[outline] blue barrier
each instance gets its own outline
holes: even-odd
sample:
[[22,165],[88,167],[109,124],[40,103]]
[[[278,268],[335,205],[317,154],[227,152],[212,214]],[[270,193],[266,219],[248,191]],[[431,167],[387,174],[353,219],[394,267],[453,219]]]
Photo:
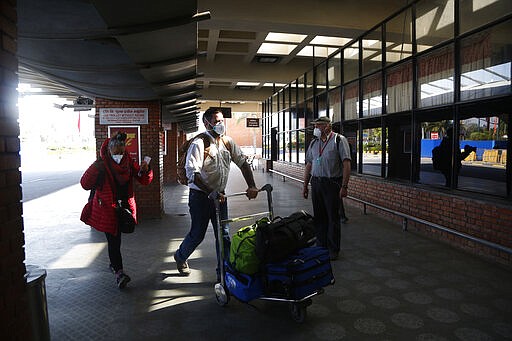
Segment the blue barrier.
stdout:
[[[459,143],[460,149],[464,149],[464,145],[469,145],[477,148],[476,154],[477,156],[477,160],[482,160],[482,155],[483,157],[484,150],[493,149],[497,142],[501,142],[502,141],[486,140],[460,140]],[[421,139],[421,157],[427,157],[432,158],[432,149],[440,144],[442,140],[440,139]]]

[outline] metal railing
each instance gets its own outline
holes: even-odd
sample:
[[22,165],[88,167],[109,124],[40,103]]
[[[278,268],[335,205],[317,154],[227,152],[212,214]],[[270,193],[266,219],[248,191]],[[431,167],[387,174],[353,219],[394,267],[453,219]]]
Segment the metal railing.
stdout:
[[[363,204],[363,212],[366,216],[368,206],[396,215],[402,218],[402,231],[406,232],[408,228],[408,221],[413,221],[450,234],[466,239],[509,254],[512,254],[512,249],[499,244],[494,243],[468,234],[460,232],[432,222],[419,218],[394,210],[382,206],[357,198],[348,195],[346,198]],[[270,169],[267,171],[283,176],[283,182],[285,177],[299,182],[304,183],[304,181],[284,173]]]

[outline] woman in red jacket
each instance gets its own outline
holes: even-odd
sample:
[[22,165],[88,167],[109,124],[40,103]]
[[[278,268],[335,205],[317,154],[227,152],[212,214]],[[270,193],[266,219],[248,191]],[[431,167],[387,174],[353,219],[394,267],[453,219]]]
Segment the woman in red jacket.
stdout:
[[108,251],[110,262],[110,269],[115,273],[117,286],[121,289],[130,281],[130,277],[124,273],[121,252],[121,234],[119,230],[116,209],[119,200],[123,201],[125,207],[129,207],[136,222],[136,205],[133,188],[133,178],[143,185],[151,184],[153,173],[146,161],[142,161],[140,167],[129,155],[125,147],[127,134],[119,132],[109,139],[105,140],[100,151],[100,159],[94,162],[85,172],[79,182],[86,191],[96,188],[92,199],[83,211],[80,219],[84,222],[97,230],[105,233],[108,245]]

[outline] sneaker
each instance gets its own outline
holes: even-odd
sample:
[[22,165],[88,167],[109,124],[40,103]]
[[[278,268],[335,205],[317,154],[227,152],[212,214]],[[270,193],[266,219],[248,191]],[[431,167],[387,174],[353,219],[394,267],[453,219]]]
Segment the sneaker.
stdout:
[[128,283],[129,281],[130,283],[131,278],[122,271],[124,270],[119,270],[116,274],[116,283],[119,289],[121,289],[125,288]]
[[191,272],[189,267],[187,261],[182,261],[178,258],[176,252],[174,255],[174,258],[176,262],[177,269],[181,275],[187,276],[190,275]]

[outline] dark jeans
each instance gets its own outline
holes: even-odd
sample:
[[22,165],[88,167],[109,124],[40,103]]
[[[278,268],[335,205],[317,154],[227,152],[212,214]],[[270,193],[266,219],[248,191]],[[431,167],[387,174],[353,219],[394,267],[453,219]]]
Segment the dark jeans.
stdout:
[[339,179],[321,178],[313,177],[311,180],[312,194],[311,192],[314,214],[314,218],[316,230],[317,242],[318,246],[326,247],[332,253],[338,253],[340,250],[341,230],[340,219],[340,213],[342,202],[339,196],[341,182]]
[[[189,194],[189,210],[191,218],[191,227],[189,232],[181,244],[177,252],[178,260],[186,261],[203,240],[205,236],[209,222],[212,222],[215,235],[215,242],[217,258],[217,273],[220,265],[220,257],[218,235],[218,228],[215,205],[213,200],[209,199],[206,193],[196,190],[190,189]],[[226,223],[222,231],[224,242],[224,258],[229,260],[229,227]],[[220,219],[227,219],[227,200],[220,207]]]
[[116,272],[123,269],[122,257],[120,249],[121,247],[121,233],[119,232],[117,236],[113,235],[109,233],[105,232],[106,237],[108,245],[108,253],[111,265]]

